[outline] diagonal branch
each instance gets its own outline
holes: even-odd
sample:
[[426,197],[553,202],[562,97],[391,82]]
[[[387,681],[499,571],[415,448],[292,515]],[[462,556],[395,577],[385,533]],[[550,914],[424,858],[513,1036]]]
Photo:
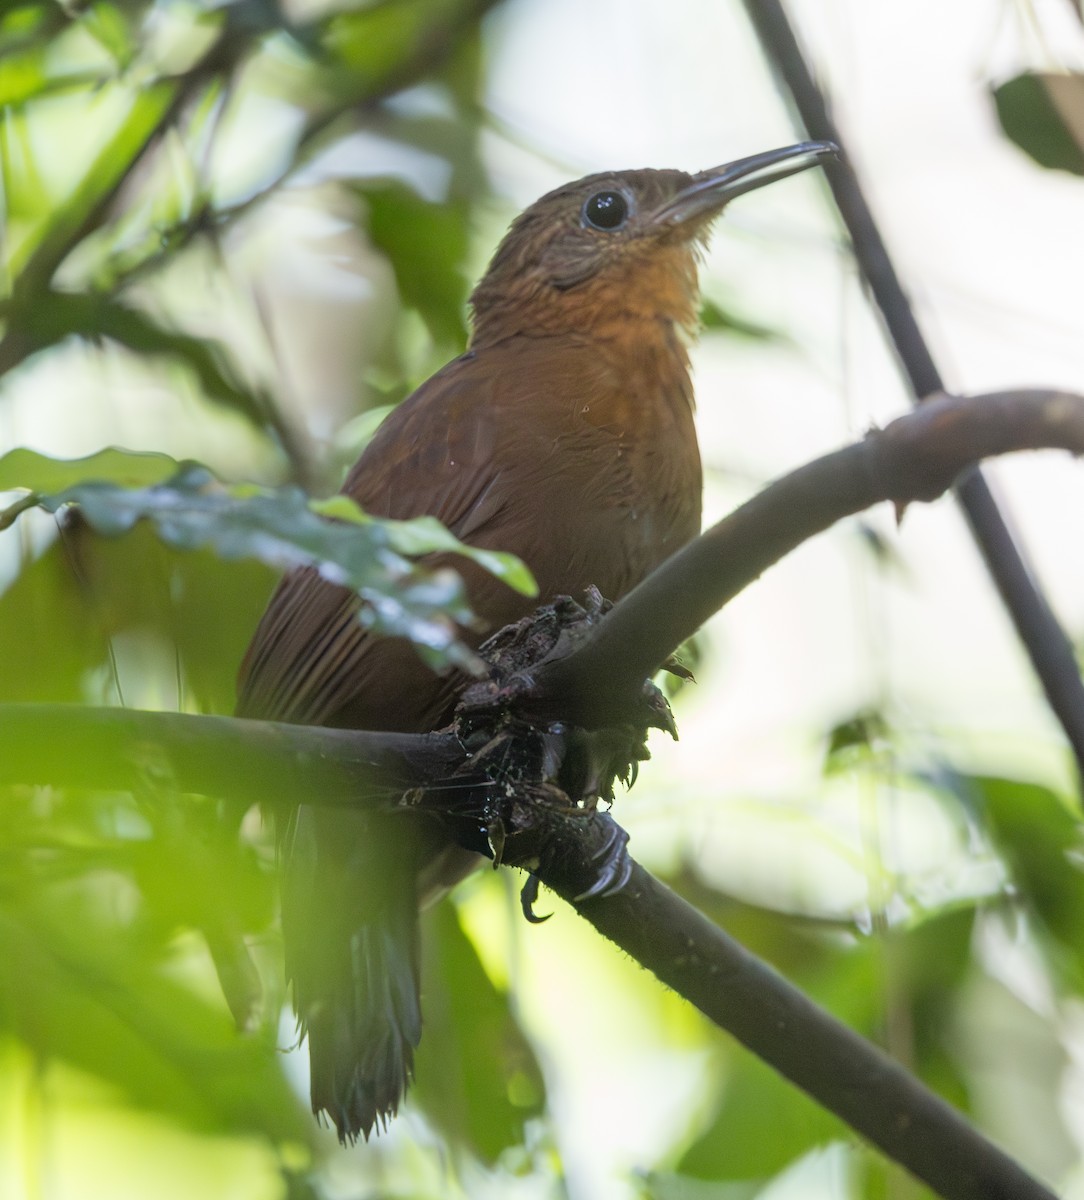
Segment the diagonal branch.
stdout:
[[913,500],[932,500],[951,487],[955,477],[984,457],[1027,448],[1056,447],[1084,454],[1084,396],[1055,391],[1033,390],[963,398],[941,396],[863,440],[822,457],[781,478],[673,556],[626,597],[567,655],[534,672],[532,710],[590,727],[616,722],[638,695],[644,677],[653,673],[676,648],[740,591],[797,546],[836,521],[887,499],[901,505]]
[[[1079,772],[1084,778],[1084,687],[1072,647],[1017,546],[981,472],[974,470],[957,482],[957,495],[986,565],[1030,657],[1052,709],[1062,725],[1076,757]],[[838,209],[852,240],[854,250],[917,402],[944,390],[944,384],[847,155],[825,169]],[[810,137],[844,144],[829,111],[829,106],[804,57],[781,0],[744,0],[747,13],[767,54],[788,90]]]
[[947,1200],[1054,1200],[1054,1193],[970,1125],[962,1115],[874,1045],[816,1005],[798,989],[636,863],[627,886],[614,896],[576,901],[592,883],[581,865],[591,857],[579,844],[563,855],[558,847],[547,854],[541,878],[595,928],[780,1073]]

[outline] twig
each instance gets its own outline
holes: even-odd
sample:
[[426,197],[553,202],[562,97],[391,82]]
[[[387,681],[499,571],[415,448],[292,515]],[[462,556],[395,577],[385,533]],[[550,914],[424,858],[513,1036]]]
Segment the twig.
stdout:
[[[1084,689],[1072,647],[1055,617],[1014,540],[982,474],[976,469],[957,483],[957,495],[987,567],[1031,659],[1048,700],[1074,751],[1080,776],[1084,779]],[[826,168],[826,176],[860,264],[917,402],[944,390],[944,385],[849,159],[845,154],[841,162]],[[843,143],[828,105],[807,64],[780,0],[744,0],[746,10],[765,50],[790,93],[809,137]]]

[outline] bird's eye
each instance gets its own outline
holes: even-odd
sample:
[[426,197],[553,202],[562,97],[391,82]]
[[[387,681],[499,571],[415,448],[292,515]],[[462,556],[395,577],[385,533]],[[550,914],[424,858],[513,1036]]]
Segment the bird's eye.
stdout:
[[598,230],[611,231],[618,229],[626,222],[629,214],[629,203],[624,195],[617,191],[603,191],[590,196],[583,206],[583,218],[586,224]]

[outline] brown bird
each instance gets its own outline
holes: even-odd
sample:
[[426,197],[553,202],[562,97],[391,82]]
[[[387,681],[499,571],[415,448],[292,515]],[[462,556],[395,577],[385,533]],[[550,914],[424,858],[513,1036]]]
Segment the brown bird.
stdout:
[[[540,596],[529,599],[459,558],[473,609],[492,631],[560,594],[580,595],[591,584],[615,602],[700,530],[701,475],[687,347],[699,321],[698,259],[712,221],[732,198],[822,162],[835,148],[815,141],[764,153],[693,175],[672,169],[600,173],[556,189],[516,219],[472,297],[473,335],[468,350],[433,376],[387,418],[342,487],[370,514],[400,519],[433,514],[468,545],[516,553],[534,572]],[[374,817],[351,811],[300,805],[279,837],[283,865],[282,920],[287,970],[301,1027],[309,1039],[312,1110],[329,1115],[344,1142],[384,1126],[403,1098],[421,1034],[417,904],[435,882],[450,886],[476,859],[417,816]],[[428,731],[448,723],[462,677],[434,674],[404,640],[374,637],[358,620],[359,598],[306,569],[287,575],[275,592],[240,669],[238,715],[367,730]]]

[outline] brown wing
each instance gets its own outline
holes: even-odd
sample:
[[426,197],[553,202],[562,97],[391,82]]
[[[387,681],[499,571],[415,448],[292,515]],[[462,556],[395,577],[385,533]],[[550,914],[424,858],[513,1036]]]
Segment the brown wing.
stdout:
[[[597,347],[523,337],[453,361],[389,415],[342,488],[370,513],[399,519],[432,514],[469,545],[514,552],[532,567],[540,586],[540,599],[527,599],[459,557],[452,560],[467,582],[473,608],[493,630],[555,594],[580,592],[591,583],[614,600],[698,530],[701,480],[688,398],[680,378],[664,395],[631,396],[617,386],[617,373]],[[307,569],[287,575],[274,595],[241,668],[239,714],[291,721],[406,730],[432,728],[448,716],[456,681],[433,674],[404,640],[372,637],[358,623],[356,598]],[[633,372],[630,377],[653,379],[651,372]]]

